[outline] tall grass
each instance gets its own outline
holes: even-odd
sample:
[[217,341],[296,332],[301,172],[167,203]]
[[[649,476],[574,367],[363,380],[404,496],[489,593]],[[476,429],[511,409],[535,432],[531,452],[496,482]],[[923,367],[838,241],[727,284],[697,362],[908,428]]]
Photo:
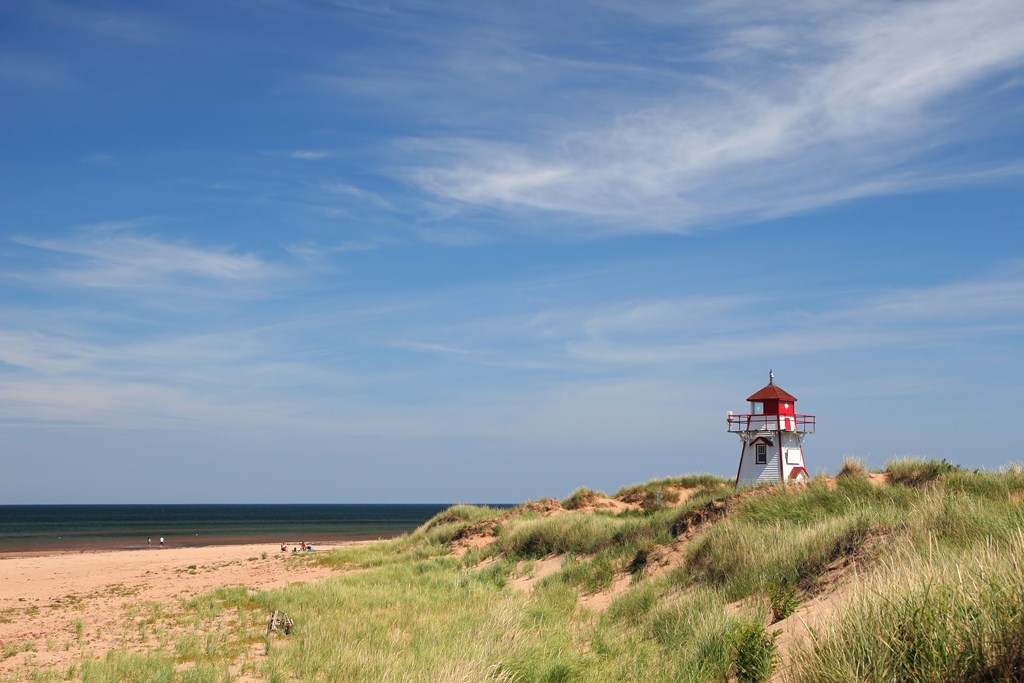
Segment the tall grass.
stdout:
[[939,460],[908,457],[892,460],[887,466],[886,470],[892,483],[915,486],[927,484],[934,481],[947,474],[962,471],[962,467],[944,460]]
[[718,585],[729,599],[737,600],[755,592],[776,589],[780,586],[797,586],[809,590],[828,564],[842,555],[853,555],[867,537],[872,527],[872,519],[868,515],[855,513],[825,520],[811,527],[788,527],[783,524],[754,526],[740,521],[728,520],[711,529],[694,543],[690,558],[690,572],[693,580]]
[[[267,654],[245,662],[245,676],[268,681],[490,681],[503,683],[763,680],[775,662],[772,633],[763,624],[791,613],[845,557],[858,559],[858,582],[851,582],[852,603],[792,654],[791,679],[808,681],[1017,680],[1024,678],[1024,579],[1019,558],[1024,556],[1024,473],[1019,468],[997,473],[977,473],[924,461],[896,462],[886,468],[898,485],[876,487],[864,476],[841,476],[832,489],[824,483],[746,493],[715,509],[728,514],[695,530],[685,523],[696,508],[725,495],[730,486],[715,478],[660,480],[634,488],[639,495],[682,485],[700,490],[680,507],[650,505],[646,510],[622,514],[566,512],[544,517],[524,507],[514,512],[460,505],[443,512],[412,534],[393,540],[308,558],[345,570],[331,579],[274,591],[223,590],[187,603],[191,629],[158,653],[119,652],[81,667],[83,681],[231,680],[242,646],[260,646]],[[565,553],[563,569],[525,593],[512,589],[509,578],[522,561]],[[685,563],[656,579],[645,576],[647,556],[686,530]],[[586,608],[579,595],[605,589],[620,571],[633,571],[633,584],[602,614]],[[498,536],[493,548],[456,557],[451,554],[452,541],[481,523]],[[267,612],[283,608],[296,622],[292,636],[262,640]]]
[[637,504],[645,511],[652,511],[668,505],[678,504],[681,489],[698,489],[700,496],[719,495],[732,489],[733,481],[715,475],[705,474],[665,478],[622,488],[614,496],[624,501]]
[[825,624],[794,655],[794,680],[820,682],[859,680],[914,681],[1016,681],[1024,679],[1024,571],[1020,562],[1024,554],[1024,536],[1019,536],[1005,548],[988,547],[969,553],[947,551],[933,554],[930,558],[901,553],[888,559],[884,567],[869,578],[840,618]]
[[605,514],[568,514],[557,516],[515,520],[502,528],[497,547],[509,555],[533,558],[559,553],[592,553],[610,545],[618,532],[627,524],[637,524],[632,520],[628,520]]
[[575,510],[583,507],[591,503],[596,499],[600,497],[605,497],[604,493],[600,491],[596,491],[587,487],[580,487],[561,503],[564,508],[568,510]]
[[846,457],[842,467],[836,476],[839,479],[847,477],[866,477],[868,474],[868,470],[864,461],[860,458]]
[[424,681],[447,680],[539,680],[557,667],[573,669],[578,665],[573,628],[564,628],[576,605],[575,593],[566,587],[550,586],[544,595],[531,599],[514,591],[502,590],[491,581],[451,560],[432,560],[388,566],[338,579],[293,588],[276,594],[277,602],[295,619],[297,640],[291,647],[274,649],[273,665],[300,680],[393,680]]

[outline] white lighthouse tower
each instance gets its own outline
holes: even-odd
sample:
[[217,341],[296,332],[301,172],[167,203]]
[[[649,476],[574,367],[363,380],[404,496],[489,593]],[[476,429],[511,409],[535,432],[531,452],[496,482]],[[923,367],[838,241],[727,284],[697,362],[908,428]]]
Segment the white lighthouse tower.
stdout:
[[750,406],[749,414],[734,414],[730,411],[727,418],[729,431],[738,434],[742,442],[741,456],[736,479],[737,488],[762,484],[801,482],[809,480],[802,446],[806,435],[815,432],[815,416],[797,414],[795,408],[796,398],[775,384],[774,374],[770,370],[770,383],[746,399]]

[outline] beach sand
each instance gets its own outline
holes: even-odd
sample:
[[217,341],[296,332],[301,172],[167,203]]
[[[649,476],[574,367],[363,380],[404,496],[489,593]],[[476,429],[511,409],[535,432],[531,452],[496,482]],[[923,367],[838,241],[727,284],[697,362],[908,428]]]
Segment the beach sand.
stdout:
[[[35,667],[55,667],[63,671],[84,657],[100,658],[110,649],[128,644],[133,649],[145,649],[149,644],[139,622],[152,615],[173,613],[181,609],[182,601],[223,587],[242,586],[252,589],[267,589],[320,579],[338,572],[305,560],[309,554],[294,556],[290,551],[295,542],[289,543],[289,552],[280,552],[280,544],[215,546],[48,554],[8,554],[0,557],[0,679]],[[313,544],[319,552],[349,543],[333,545]]]

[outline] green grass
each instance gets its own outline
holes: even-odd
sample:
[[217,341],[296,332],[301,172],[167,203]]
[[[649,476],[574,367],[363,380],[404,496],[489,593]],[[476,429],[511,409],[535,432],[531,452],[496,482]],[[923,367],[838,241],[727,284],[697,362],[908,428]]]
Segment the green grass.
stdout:
[[605,497],[604,492],[596,491],[586,487],[580,487],[573,492],[569,497],[562,501],[562,506],[568,510],[576,510],[589,504],[599,497]]
[[[935,461],[899,460],[885,468],[896,485],[874,487],[853,464],[832,486],[820,479],[807,486],[753,491],[714,509],[725,516],[692,528],[695,513],[731,494],[731,482],[708,476],[667,479],[626,488],[616,494],[649,499],[641,511],[620,514],[568,512],[542,516],[550,504],[505,510],[456,505],[404,537],[302,559],[342,570],[333,578],[273,591],[223,589],[184,604],[183,631],[142,655],[118,650],[99,661],[83,661],[73,673],[84,681],[228,681],[241,674],[264,681],[491,681],[500,683],[765,680],[780,665],[773,622],[788,617],[817,593],[825,580],[845,580],[851,602],[792,652],[792,681],[1020,680],[1024,675],[1024,505],[1024,472],[1017,466],[998,472],[973,472]],[[537,559],[555,554],[566,556],[561,570],[522,593],[509,580]],[[647,571],[651,556],[687,531],[683,564],[656,578]],[[602,612],[589,610],[581,597],[608,588],[620,572],[630,572],[633,584]],[[494,546],[454,557],[453,540],[482,525],[498,534]],[[265,636],[266,618],[272,609],[283,609],[296,621],[292,636]],[[680,487],[698,489],[682,506],[668,508],[665,493]],[[581,488],[563,503],[575,508],[597,493]],[[834,574],[854,565],[857,573]]]
[[839,479],[847,477],[859,477],[863,478],[867,476],[869,472],[863,459],[848,457],[844,459],[844,464],[836,476]]
[[733,481],[709,474],[700,474],[680,477],[664,478],[622,488],[613,496],[626,502],[638,504],[646,512],[677,504],[679,498],[679,489],[697,489],[700,497],[719,495],[727,491],[732,492]]
[[560,553],[594,553],[602,548],[610,546],[619,532],[633,521],[605,514],[586,515],[562,515],[549,517],[521,518],[510,522],[501,529],[498,546],[501,551],[513,557],[538,558]]
[[797,681],[885,680],[890,681],[1016,681],[1024,677],[1024,574],[1020,558],[1024,557],[1024,537],[1019,536],[1004,548],[993,546],[967,553],[933,553],[932,558],[902,554],[896,555],[860,589],[843,616],[821,628],[816,638],[795,652]]
[[886,469],[892,483],[913,486],[924,485],[935,481],[944,475],[963,471],[961,467],[945,460],[938,461],[933,459],[906,457],[891,461]]

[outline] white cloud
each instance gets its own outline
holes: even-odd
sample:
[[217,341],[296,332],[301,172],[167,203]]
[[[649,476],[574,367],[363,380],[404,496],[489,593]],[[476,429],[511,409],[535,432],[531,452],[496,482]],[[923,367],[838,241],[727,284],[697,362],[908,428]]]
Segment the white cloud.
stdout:
[[289,158],[300,160],[320,160],[328,158],[332,156],[331,152],[323,150],[294,150],[288,154]]
[[382,195],[344,182],[328,182],[321,184],[324,190],[333,195],[341,196],[350,199],[368,203],[386,209],[393,208],[393,203]]
[[465,355],[469,355],[475,353],[471,350],[465,349],[442,344],[414,341],[397,341],[392,344],[393,347],[418,351],[422,351],[446,354]]
[[[316,309],[264,311],[256,324],[230,318],[215,329],[192,317],[154,330],[145,320],[146,338],[119,335],[121,322],[76,311],[26,312],[7,306],[0,311],[1,414],[24,428],[55,429],[58,422],[76,423],[63,429],[168,429],[210,434],[272,434],[284,441],[296,434],[317,441],[374,437],[392,444],[405,440],[478,438],[528,444],[628,446],[642,432],[656,433],[667,444],[684,419],[699,424],[700,416],[672,417],[710,394],[722,394],[721,378],[770,357],[774,363],[851,362],[845,373],[828,373],[829,382],[853,381],[858,354],[901,368],[897,384],[925,374],[910,358],[935,345],[955,346],[980,339],[1001,340],[999,349],[1020,334],[1024,289],[1019,264],[1012,264],[996,277],[879,292],[859,300],[807,310],[808,301],[777,294],[659,297],[612,297],[593,291],[587,278],[570,292],[565,281],[525,280],[414,294],[405,291],[381,298],[377,305],[353,310],[335,300]],[[874,389],[888,385],[888,377],[874,381]],[[913,385],[895,389],[914,396]]]
[[44,62],[33,56],[20,54],[0,54],[0,80],[32,87],[50,87],[64,85],[70,80],[65,66]]
[[202,248],[122,231],[124,227],[135,227],[132,223],[116,223],[93,226],[83,234],[70,237],[44,239],[22,236],[13,239],[19,244],[48,252],[70,262],[30,276],[42,284],[57,281],[81,287],[123,289],[166,289],[197,283],[217,282],[226,285],[238,285],[264,282],[281,273],[280,269],[267,263],[256,255],[224,249]]
[[881,297],[865,306],[852,309],[837,317],[848,317],[859,321],[890,325],[893,321],[910,322],[953,319],[964,320],[987,318],[1010,320],[1019,320],[1018,315],[1024,311],[1024,279],[1010,279],[985,280],[942,285],[931,288],[901,291]]
[[341,254],[370,251],[378,249],[392,243],[387,240],[374,241],[370,240],[349,240],[328,245],[323,245],[311,242],[289,245],[286,250],[291,254],[307,261],[315,261],[320,260],[327,256]]
[[108,38],[130,43],[145,44],[158,43],[165,39],[172,28],[169,21],[164,17],[159,20],[136,12],[134,7],[116,12],[88,8],[78,3],[70,3],[55,1],[46,1],[34,4],[40,15],[49,21],[104,38]]
[[545,306],[541,296],[530,309],[492,314],[471,308],[460,317],[441,317],[435,324],[425,323],[417,331],[418,338],[431,338],[430,348],[473,350],[463,358],[470,364],[546,369],[553,372],[633,372],[645,367],[661,371],[668,367],[695,369],[707,363],[745,361],[758,358],[787,358],[815,354],[848,355],[863,351],[900,353],[907,350],[975,344],[980,340],[1006,340],[1024,330],[1019,313],[1024,310],[1024,281],[1016,271],[1003,276],[870,293],[842,304],[836,301],[823,309],[793,294],[780,298],[769,294],[678,297]]
[[[715,60],[700,87],[673,85],[659,103],[630,111],[627,94],[610,94],[623,109],[619,115],[599,126],[588,115],[568,119],[562,132],[545,131],[526,142],[481,138],[442,141],[436,156],[410,170],[410,177],[430,194],[470,206],[552,211],[609,225],[618,231],[687,230],[725,218],[740,220],[798,212],[852,198],[918,189],[951,181],[950,169],[938,164],[917,168],[912,163],[926,153],[988,131],[971,124],[971,109],[952,98],[1019,68],[1024,61],[1024,5],[1014,0],[984,0],[976,3],[948,2],[886,4],[832,11],[810,4],[799,17],[783,12],[775,19],[755,13],[749,24],[721,26],[728,7],[715,14],[684,13],[690,30],[713,29],[728,36],[731,54],[708,53]],[[730,69],[758,52],[760,62],[738,75]],[[802,42],[796,52],[775,53],[796,34]]]

